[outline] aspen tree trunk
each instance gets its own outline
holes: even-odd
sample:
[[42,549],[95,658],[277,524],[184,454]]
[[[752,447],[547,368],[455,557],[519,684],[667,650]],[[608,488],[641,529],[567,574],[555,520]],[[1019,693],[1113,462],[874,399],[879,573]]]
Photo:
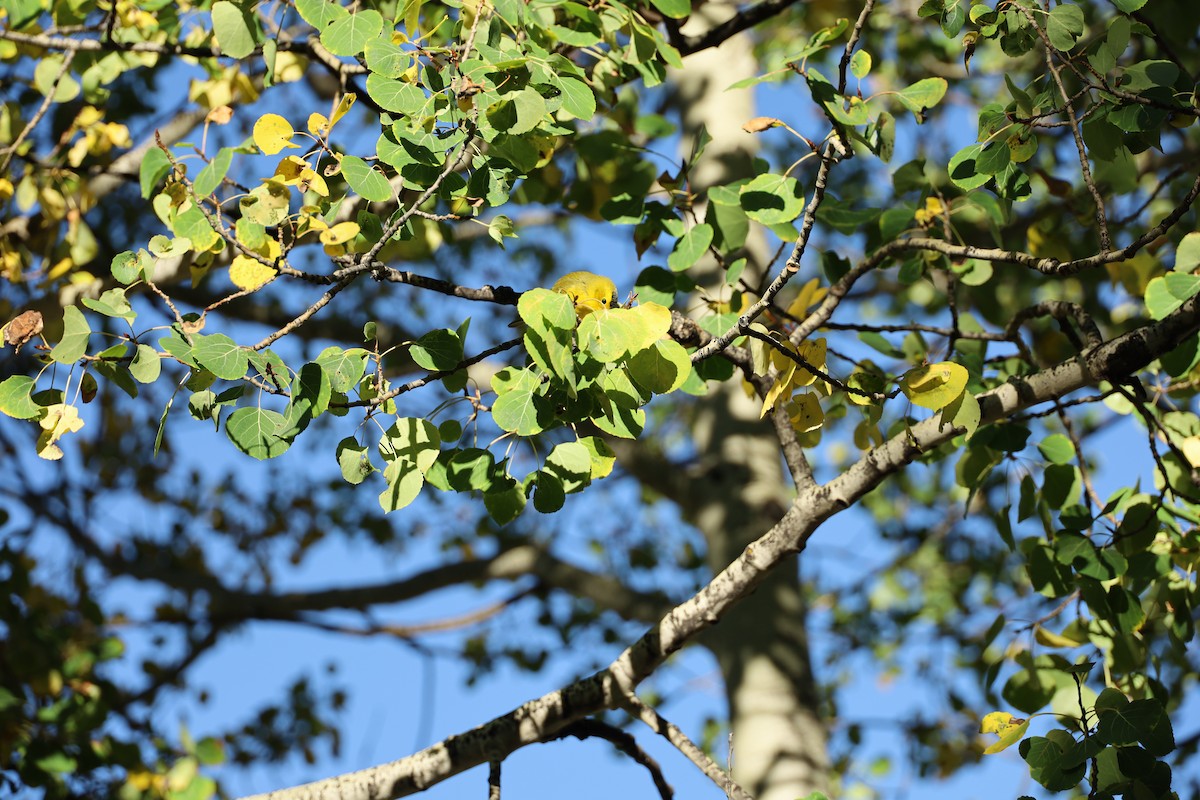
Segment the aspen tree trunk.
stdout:
[[[734,779],[758,800],[795,800],[829,788],[826,731],[818,715],[817,692],[811,667],[806,628],[806,606],[800,585],[798,564],[793,558],[720,622],[704,641],[717,658],[725,681],[732,737]],[[692,424],[705,467],[693,474],[682,514],[706,536],[710,567],[718,572],[777,520],[793,491],[785,478],[778,442],[768,423],[759,420],[759,403],[749,400],[733,381],[722,404],[707,403]],[[703,124],[713,138],[692,181],[695,189],[749,175],[755,140],[740,125],[756,115],[753,91],[724,91],[732,82],[758,73],[748,37],[743,34],[713,49],[687,57],[687,69],[674,74],[685,127],[683,148],[688,149],[693,135]],[[737,12],[733,2],[709,2],[697,8],[684,32],[703,31]],[[768,268],[769,249],[762,235],[747,242],[752,272]],[[713,284],[724,277],[713,274]]]

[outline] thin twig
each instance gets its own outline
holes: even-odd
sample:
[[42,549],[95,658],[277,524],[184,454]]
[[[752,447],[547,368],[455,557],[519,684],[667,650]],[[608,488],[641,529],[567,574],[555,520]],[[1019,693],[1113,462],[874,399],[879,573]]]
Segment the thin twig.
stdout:
[[749,793],[739,785],[677,726],[665,719],[656,709],[645,703],[630,691],[623,698],[623,705],[638,719],[665,738],[696,766],[725,793],[729,800],[753,800]]
[[1066,112],[1077,151],[1083,179],[1094,201],[1101,251],[1108,252],[1112,247],[1108,227],[1104,200],[1097,187],[1090,168],[1087,151],[1070,96],[1061,77],[1061,72],[1054,62],[1055,50],[1046,32],[1037,22],[1031,11],[1019,4],[1015,6],[1022,11],[1042,40],[1045,50],[1045,59],[1046,65],[1064,101],[1064,111]]
[[353,275],[336,282],[313,303],[299,315],[285,325],[256,344],[251,347],[255,351],[262,350],[284,336],[289,334],[297,329],[311,318],[326,305],[340,292],[354,280]]
[[74,52],[67,52],[63,58],[63,62],[50,87],[43,101],[29,122],[17,136],[15,140],[4,150],[4,157],[0,164],[0,174],[6,173],[13,157],[18,149],[45,115],[51,106],[59,84],[67,74],[74,58]]
[[587,738],[601,738],[611,743],[619,750],[647,769],[662,800],[672,800],[674,793],[673,789],[667,781],[659,763],[645,752],[640,746],[633,735],[621,729],[595,718],[586,718],[570,724],[546,741],[552,741],[571,736],[582,741]]

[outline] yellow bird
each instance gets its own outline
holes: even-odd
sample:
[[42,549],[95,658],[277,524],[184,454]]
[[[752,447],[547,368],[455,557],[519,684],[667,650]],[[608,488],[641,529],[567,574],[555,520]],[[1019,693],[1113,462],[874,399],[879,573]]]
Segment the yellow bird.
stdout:
[[578,318],[582,319],[593,312],[608,309],[618,305],[617,288],[613,281],[607,277],[586,271],[576,271],[567,274],[558,279],[552,287],[553,291],[564,294],[571,298]]

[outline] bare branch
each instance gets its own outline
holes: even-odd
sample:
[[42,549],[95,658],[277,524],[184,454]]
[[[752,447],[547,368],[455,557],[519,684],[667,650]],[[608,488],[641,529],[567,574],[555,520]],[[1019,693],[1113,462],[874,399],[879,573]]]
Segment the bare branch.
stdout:
[[738,13],[726,21],[699,35],[679,38],[675,43],[681,54],[688,55],[717,46],[741,32],[762,22],[796,4],[800,0],[764,0],[744,11]]
[[637,763],[648,770],[661,798],[669,800],[674,797],[674,791],[667,782],[659,764],[640,747],[632,734],[594,718],[588,718],[572,723],[545,741],[552,741],[570,736],[582,740],[589,738],[600,738],[610,742],[619,750],[629,756]]

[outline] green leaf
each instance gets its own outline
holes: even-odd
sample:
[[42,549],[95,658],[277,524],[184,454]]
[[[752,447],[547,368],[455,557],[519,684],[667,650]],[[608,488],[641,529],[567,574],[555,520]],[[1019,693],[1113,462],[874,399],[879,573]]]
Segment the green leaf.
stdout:
[[553,84],[562,92],[562,108],[576,118],[582,120],[590,120],[595,116],[597,107],[594,93],[590,86],[582,80],[570,77],[558,77]]
[[1200,275],[1176,272],[1170,272],[1165,275],[1154,278],[1147,284],[1144,297],[1147,309],[1153,319],[1160,320],[1176,310],[1186,301],[1200,292]]
[[484,494],[484,502],[486,510],[495,522],[502,525],[512,521],[523,511],[527,501],[526,495],[521,486],[510,478],[498,484],[493,482],[492,488]]
[[531,328],[542,330],[574,331],[578,321],[571,298],[567,294],[539,288],[523,292],[518,301],[518,312],[522,321]]
[[171,165],[168,156],[162,149],[155,147],[148,149],[142,159],[139,169],[139,180],[142,198],[149,199],[155,188],[171,169]]
[[1174,272],[1189,273],[1200,267],[1200,233],[1192,232],[1184,236],[1176,250],[1174,268]]
[[379,496],[380,507],[386,512],[396,511],[409,505],[415,500],[424,484],[424,476],[412,464],[398,460],[389,464],[384,471],[384,476],[388,484],[387,488]]
[[977,162],[982,150],[982,145],[976,144],[962,149],[951,158],[948,165],[948,172],[950,180],[961,189],[968,191],[982,186],[990,181],[992,176],[979,170]]
[[546,458],[543,471],[554,475],[559,480],[564,492],[569,493],[580,491],[590,483],[592,468],[591,455],[587,447],[579,442],[564,442],[557,445]]
[[353,156],[343,156],[342,161],[342,173],[350,187],[364,199],[375,202],[382,202],[392,199],[392,189],[387,179],[383,174],[360,158]]
[[1066,52],[1072,49],[1076,42],[1084,33],[1086,28],[1083,11],[1079,6],[1067,3],[1055,7],[1050,11],[1046,27],[1046,33],[1052,45],[1058,50]]
[[66,753],[60,752],[56,752],[46,756],[39,758],[34,762],[37,768],[47,773],[58,774],[67,774],[75,772],[77,768],[77,761]]
[[565,490],[558,477],[545,471],[539,471],[534,474],[533,488],[534,486],[533,502],[534,508],[541,513],[547,514],[556,512],[562,508],[565,502]]
[[263,460],[281,455],[290,448],[290,443],[276,435],[276,431],[283,425],[285,419],[280,413],[270,410],[258,408],[243,408],[233,412],[226,423],[226,433],[231,442],[242,452],[258,460]]
[[[204,197],[212,194],[220,185],[229,170],[235,148],[226,147],[220,149],[210,163],[205,166],[197,176],[193,187],[198,197]],[[222,0],[227,6],[232,4]]]
[[245,375],[248,365],[248,352],[225,334],[202,335],[193,333],[193,345],[191,354],[200,365],[211,372],[219,378],[227,380],[238,380]]
[[1148,0],[1112,0],[1115,7],[1126,14],[1131,14],[1139,10],[1146,5]]
[[352,485],[357,485],[377,470],[371,463],[368,448],[359,444],[354,437],[347,437],[339,442],[336,449],[336,455],[343,478]]
[[1007,144],[1003,141],[992,141],[983,146],[976,159],[975,166],[977,171],[982,174],[994,176],[1003,171],[1011,163],[1011,152]]
[[687,269],[696,263],[707,251],[713,240],[714,232],[712,226],[705,223],[694,226],[679,239],[674,249],[668,258],[668,265],[672,271],[679,272]]
[[399,78],[408,70],[413,61],[413,55],[390,41],[390,37],[385,35],[373,39],[366,44],[365,49],[366,66],[371,72],[386,78]]
[[[256,19],[242,8],[227,0],[219,0],[212,5],[211,11],[213,30],[222,54],[235,59],[243,59],[255,51],[256,34],[261,34]],[[210,192],[199,192],[203,196]]]
[[1067,763],[1064,759],[1064,750],[1075,743],[1065,731],[1057,730],[1048,732],[1052,734],[1062,734],[1062,737],[1032,737],[1022,742],[1020,748],[1021,755],[1029,764],[1031,776],[1046,788],[1052,791],[1065,791],[1073,788],[1084,778],[1086,763],[1074,761]]
[[136,253],[129,251],[125,251],[113,257],[111,264],[111,271],[114,278],[122,284],[129,285],[145,277],[146,271],[150,266],[150,255],[144,250],[140,250]]
[[139,344],[133,359],[129,366],[130,373],[134,379],[143,384],[153,383],[159,376],[161,372],[161,360],[158,353],[154,348],[144,344]]
[[192,204],[187,210],[177,215],[174,221],[174,231],[178,236],[182,236],[191,240],[196,250],[203,251],[212,248],[218,241],[220,236],[213,228],[198,205]]
[[[503,114],[505,125],[496,125],[497,129],[513,135],[518,135],[530,132],[546,117],[547,111],[544,98],[535,89],[528,87],[504,97],[511,106],[512,117]],[[489,122],[494,118],[489,113]]]
[[926,78],[916,82],[897,93],[898,100],[914,114],[919,122],[923,121],[925,111],[937,105],[945,95],[948,87],[947,81],[942,78]]
[[366,86],[368,95],[384,109],[409,116],[419,115],[427,100],[425,93],[414,84],[399,80],[391,79],[373,73],[368,75]]
[[320,40],[335,56],[354,56],[362,53],[368,42],[379,37],[383,27],[383,19],[379,12],[371,9],[365,9],[331,23],[321,31]]
[[503,430],[515,433],[520,436],[531,436],[545,430],[544,420],[549,418],[542,399],[527,389],[515,389],[499,396],[493,405],[492,413],[494,421]]
[[653,266],[643,269],[636,279],[634,290],[641,302],[654,302],[669,308],[673,305],[677,287],[675,275],[662,267]]
[[407,463],[422,473],[428,471],[438,457],[441,442],[437,427],[426,419],[411,417],[405,417],[397,419],[380,440],[380,453],[387,460]]
[[409,355],[417,365],[427,370],[436,371],[452,370],[462,361],[464,344],[457,331],[448,329],[437,329],[424,334],[409,350]]
[[69,70],[59,78],[64,60],[64,56],[55,54],[44,56],[37,60],[34,70],[33,86],[42,94],[50,98],[53,103],[58,104],[68,103],[76,98],[80,92],[80,84],[71,75]]
[[86,297],[81,299],[81,303],[89,309],[108,317],[133,321],[136,317],[125,294],[125,289],[114,288],[105,291],[98,299],[94,299]]
[[1115,745],[1126,745],[1139,744],[1156,757],[1166,756],[1176,748],[1171,722],[1162,704],[1155,699],[1142,699],[1129,702],[1111,689],[1106,689],[1096,700],[1096,711],[1099,718],[1097,733],[1107,743]]
[[31,399],[36,383],[32,378],[22,375],[13,375],[0,382],[0,411],[6,415],[18,419],[34,419],[41,413],[41,407]]
[[618,361],[630,351],[637,337],[633,322],[629,316],[621,313],[623,309],[597,312],[586,316],[580,324],[578,332],[579,347],[598,361],[605,363],[612,363]]
[[327,411],[332,398],[332,389],[328,373],[318,364],[310,362],[304,365],[299,372],[296,380],[292,385],[292,396],[285,414],[285,423],[276,432],[277,436],[290,441],[306,429],[314,419]]
[[495,462],[494,456],[488,451],[478,448],[467,448],[455,453],[446,465],[447,483],[454,491],[465,492],[480,490],[487,491],[491,486],[493,478]]
[[1060,509],[1072,503],[1080,496],[1081,484],[1077,468],[1068,464],[1052,464],[1045,469],[1042,496],[1051,509]]
[[796,179],[779,175],[765,174],[758,176],[741,187],[739,191],[739,198],[742,207],[750,218],[765,225],[773,225],[792,222],[802,213],[805,202],[805,196],[802,188]]
[[562,379],[573,387],[575,379],[575,364],[573,354],[574,338],[570,332],[559,329],[539,329],[531,326],[526,329],[523,339],[525,348],[537,366],[549,373]]
[[1062,434],[1052,434],[1039,444],[1038,448],[1044,458],[1054,464],[1069,464],[1075,456],[1075,449],[1069,438]]
[[645,412],[642,408],[631,409],[622,407],[614,403],[609,408],[605,410],[603,416],[593,417],[592,422],[602,431],[621,438],[635,439],[639,436],[645,425]]
[[872,66],[872,58],[869,52],[862,50],[858,50],[852,56],[849,64],[851,72],[856,78],[861,79],[865,78],[870,71]]
[[361,379],[365,372],[366,362],[368,354],[366,350],[359,348],[343,349],[334,345],[321,352],[315,362],[328,374],[331,386],[334,392],[345,393],[351,390]]
[[319,31],[323,30],[331,23],[347,17],[349,13],[346,9],[336,3],[325,0],[296,0],[295,6],[302,19]]
[[690,0],[651,0],[651,4],[660,12],[666,16],[675,19],[682,19],[690,15],[691,11],[691,4]]
[[580,438],[579,443],[588,450],[590,462],[590,476],[592,480],[598,480],[608,476],[612,471],[616,460],[614,452],[611,448],[602,438],[594,436]]
[[628,362],[629,375],[642,387],[656,394],[666,394],[679,389],[687,380],[692,370],[691,360],[686,350],[676,342],[669,340],[657,341],[651,348],[637,352]]
[[71,364],[77,361],[86,354],[91,329],[84,316],[76,306],[67,306],[64,310],[63,324],[64,330],[62,337],[57,345],[52,348],[49,354],[50,358],[59,363]]

